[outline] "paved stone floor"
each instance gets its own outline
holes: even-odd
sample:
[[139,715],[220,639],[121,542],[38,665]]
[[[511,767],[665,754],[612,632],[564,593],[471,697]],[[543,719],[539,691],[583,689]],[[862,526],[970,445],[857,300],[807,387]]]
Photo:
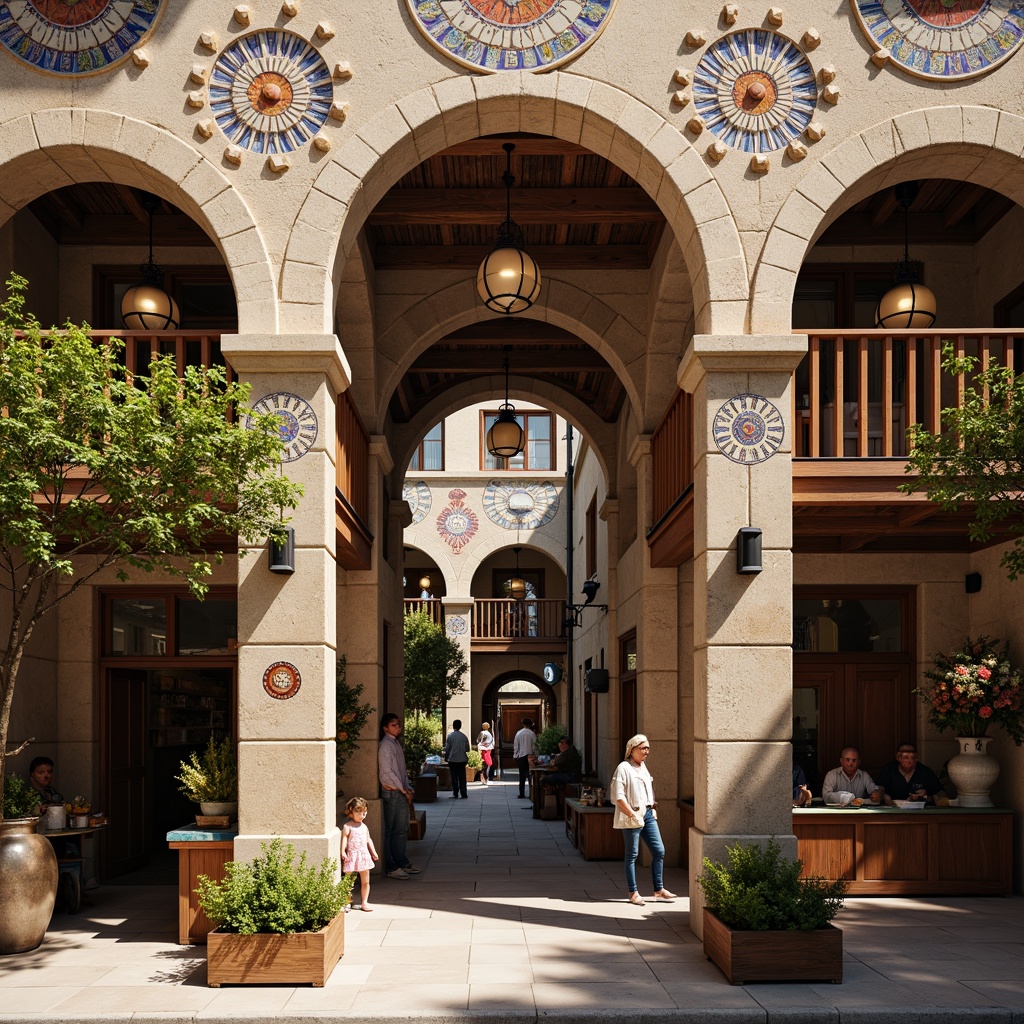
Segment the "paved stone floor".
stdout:
[[[473,788],[467,802],[442,797],[427,808],[427,839],[409,846],[423,873],[407,881],[374,880],[375,913],[350,912],[346,919],[346,953],[325,988],[251,987],[208,989],[203,948],[176,945],[176,890],[167,886],[106,886],[91,894],[95,905],[74,916],[56,915],[45,943],[34,953],[0,959],[0,1021],[130,1021],[179,1024],[335,1017],[358,1021],[414,1017],[442,1024],[478,1017],[518,1024],[538,1018],[574,1024],[624,1017],[686,1024],[699,1021],[887,1024],[968,1020],[977,1024],[1024,1024],[1024,899],[851,899],[837,921],[844,930],[844,985],[766,984],[732,987],[706,958],[688,926],[688,900],[636,908],[626,902],[620,862],[584,862],[566,843],[562,824],[534,820],[510,783]],[[680,870],[668,871],[667,886],[685,894],[687,880]],[[644,871],[640,891],[650,890],[650,874]]]

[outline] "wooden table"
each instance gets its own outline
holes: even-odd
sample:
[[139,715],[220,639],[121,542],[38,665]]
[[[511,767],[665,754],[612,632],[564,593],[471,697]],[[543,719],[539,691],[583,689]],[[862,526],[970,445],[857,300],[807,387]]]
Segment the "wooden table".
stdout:
[[216,927],[199,906],[195,891],[199,875],[206,875],[214,880],[222,880],[225,874],[225,864],[233,859],[233,843],[238,828],[212,830],[187,825],[167,833],[169,848],[178,850],[179,864],[178,918],[179,924],[179,944],[206,944],[206,935]]
[[[831,808],[818,805],[807,808],[793,808],[792,821],[805,876],[816,875],[830,879],[845,878],[850,882],[849,895],[870,896],[913,895],[1011,895],[1013,888],[1013,811],[1000,809],[948,808],[928,807],[914,811],[895,808]],[[680,800],[685,836],[694,824],[693,801]],[[682,843],[684,854],[689,843]]]
[[567,837],[586,860],[615,860],[624,858],[624,844],[620,832],[612,827],[614,812],[614,806],[585,806],[573,798],[565,798],[565,825]]
[[[47,830],[40,833],[53,842],[58,864],[58,894],[64,897],[66,904],[63,909],[70,914],[77,913],[81,905],[81,894],[84,883],[82,867],[83,858],[80,846],[76,855],[70,853],[61,841],[78,837],[90,837],[108,826],[104,824],[79,828],[68,828],[56,830]],[[63,874],[71,880],[65,890],[61,885],[59,879]]]

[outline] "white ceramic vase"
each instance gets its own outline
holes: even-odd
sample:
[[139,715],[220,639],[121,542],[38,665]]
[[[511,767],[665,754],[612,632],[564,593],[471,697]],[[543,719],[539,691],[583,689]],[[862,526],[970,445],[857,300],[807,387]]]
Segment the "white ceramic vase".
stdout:
[[1000,769],[998,762],[987,751],[988,745],[991,741],[991,737],[957,737],[959,752],[948,762],[947,771],[958,792],[958,807],[994,807],[988,791],[999,776]]

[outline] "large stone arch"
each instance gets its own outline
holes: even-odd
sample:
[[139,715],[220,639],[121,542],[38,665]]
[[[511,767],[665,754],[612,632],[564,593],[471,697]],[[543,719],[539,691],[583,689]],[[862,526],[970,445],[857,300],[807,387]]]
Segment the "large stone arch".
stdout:
[[278,324],[277,291],[264,240],[245,201],[219,169],[180,138],[149,123],[104,110],[57,107],[21,116],[0,125],[0,135],[3,139],[3,162],[0,166],[0,224],[32,200],[52,190],[80,182],[106,181],[143,188],[174,203],[202,227],[221,252],[233,282],[238,308],[239,332],[274,333]]
[[485,135],[518,130],[546,135],[581,144],[631,175],[658,204],[681,246],[692,283],[697,329],[704,333],[740,333],[745,329],[748,295],[747,264],[727,201],[703,158],[664,115],[619,88],[570,73],[555,71],[547,74],[512,73],[482,77],[465,75],[448,79],[405,97],[375,116],[346,141],[319,174],[302,207],[289,238],[281,281],[282,317],[289,332],[331,332],[335,269],[348,256],[371,210],[394,182],[428,157],[453,144]]
[[1024,142],[1024,118],[991,107],[948,106],[919,109],[876,124],[838,145],[804,176],[781,208],[767,236],[754,276],[749,317],[752,334],[786,333],[790,330],[792,298],[799,270],[811,246],[832,221],[851,206],[882,188],[913,178],[940,176],[985,185],[1024,206],[1024,176],[1020,172],[1020,158]]

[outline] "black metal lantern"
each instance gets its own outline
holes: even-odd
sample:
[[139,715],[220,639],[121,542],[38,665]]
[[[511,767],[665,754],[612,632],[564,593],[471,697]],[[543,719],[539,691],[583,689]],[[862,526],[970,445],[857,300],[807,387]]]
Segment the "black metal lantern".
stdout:
[[919,182],[907,181],[895,186],[895,194],[904,211],[905,245],[904,257],[897,264],[894,275],[896,284],[880,299],[875,312],[875,327],[888,329],[929,328],[935,323],[937,305],[934,293],[920,282],[909,256],[909,209],[920,189]]
[[496,247],[483,260],[477,273],[477,290],[482,301],[492,311],[504,314],[518,313],[530,308],[539,296],[541,281],[540,271],[532,257],[523,248],[522,231],[511,217],[511,188],[515,180],[511,172],[511,154],[515,147],[511,142],[502,146],[507,155],[507,168],[502,179],[506,187],[506,220],[499,226]]
[[522,426],[516,418],[514,406],[510,403],[508,395],[509,361],[507,355],[504,361],[506,399],[499,408],[497,418],[488,431],[486,440],[488,452],[495,458],[510,459],[517,457],[524,450],[525,434]]
[[148,215],[149,248],[148,259],[140,268],[141,280],[125,292],[121,304],[121,320],[126,329],[136,331],[176,330],[180,323],[180,312],[174,299],[162,286],[163,276],[153,257],[153,216],[158,204],[158,198],[146,192],[140,200]]

